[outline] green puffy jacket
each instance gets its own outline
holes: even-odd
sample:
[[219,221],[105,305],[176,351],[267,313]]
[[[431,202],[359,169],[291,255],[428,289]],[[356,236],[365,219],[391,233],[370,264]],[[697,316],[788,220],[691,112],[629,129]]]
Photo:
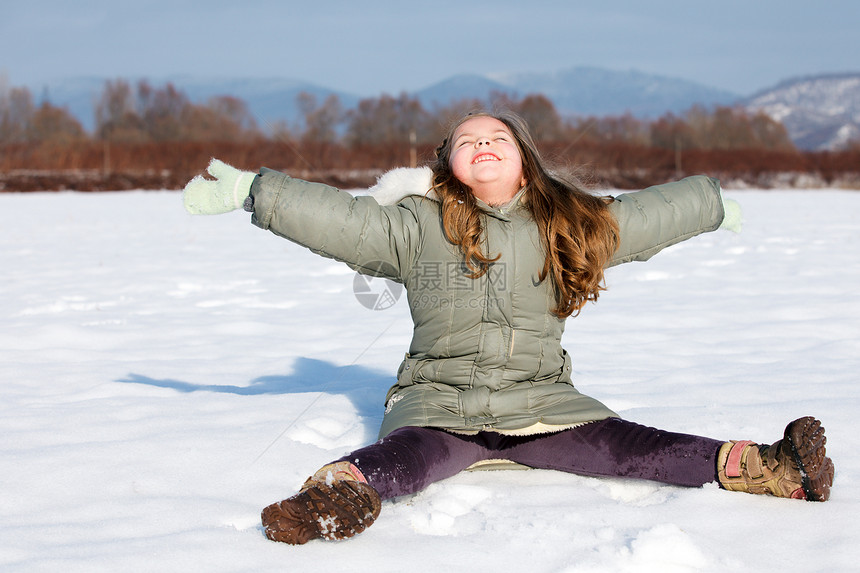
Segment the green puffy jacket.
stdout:
[[[253,223],[364,273],[387,278],[405,285],[414,324],[413,338],[394,385],[387,394],[381,437],[402,426],[427,426],[467,432],[482,430],[517,431],[541,425],[568,426],[617,415],[598,401],[578,392],[571,382],[571,359],[560,343],[565,323],[550,312],[556,303],[551,283],[537,280],[544,263],[544,253],[536,226],[517,197],[501,210],[483,204],[485,253],[502,256],[478,279],[467,279],[462,254],[443,235],[438,201],[418,194],[396,199],[396,204],[382,205],[371,195],[355,195],[263,168],[252,187],[254,202]],[[701,176],[617,196],[610,208],[620,226],[620,245],[610,264],[646,260],[663,248],[701,233],[717,229],[724,216],[718,181]]]

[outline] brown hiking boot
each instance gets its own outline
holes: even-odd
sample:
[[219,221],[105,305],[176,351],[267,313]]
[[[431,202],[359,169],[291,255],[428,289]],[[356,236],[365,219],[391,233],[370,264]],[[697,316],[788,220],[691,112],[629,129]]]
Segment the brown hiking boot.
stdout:
[[366,483],[357,468],[345,462],[326,466],[306,481],[299,493],[278,503],[273,504],[263,509],[261,517],[266,535],[269,539],[295,545],[306,543],[313,539],[337,540],[351,537],[362,532],[373,523],[380,513],[381,499],[375,489]]
[[812,417],[804,417],[792,422],[786,427],[783,438],[771,445],[759,445],[748,441],[728,442],[721,447],[718,456],[718,473],[720,484],[724,489],[814,501],[826,501],[829,497],[834,475],[834,466],[831,459],[826,457],[824,429],[819,421]]

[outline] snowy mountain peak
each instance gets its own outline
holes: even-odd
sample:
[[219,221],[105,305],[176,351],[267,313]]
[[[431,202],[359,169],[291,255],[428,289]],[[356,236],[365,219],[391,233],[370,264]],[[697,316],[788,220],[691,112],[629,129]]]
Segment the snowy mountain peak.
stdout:
[[834,150],[842,148],[850,141],[860,139],[860,73],[848,74],[836,74],[794,79],[783,82],[772,88],[754,95],[744,102],[748,110],[762,111],[774,119],[783,123],[797,146],[806,149]]

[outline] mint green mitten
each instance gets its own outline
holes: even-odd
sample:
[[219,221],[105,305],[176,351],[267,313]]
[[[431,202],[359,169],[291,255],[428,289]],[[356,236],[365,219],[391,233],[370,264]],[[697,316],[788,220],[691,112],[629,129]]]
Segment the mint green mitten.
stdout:
[[207,169],[208,173],[213,176],[215,180],[206,179],[202,176],[197,176],[187,183],[183,192],[183,201],[185,208],[189,213],[197,215],[212,215],[226,213],[241,208],[245,200],[249,195],[252,182],[256,176],[254,172],[241,171],[219,160],[213,158]]
[[731,199],[727,199],[721,195],[723,203],[725,216],[719,228],[720,229],[725,229],[737,233],[741,233],[742,223],[742,214],[740,204],[736,201]]

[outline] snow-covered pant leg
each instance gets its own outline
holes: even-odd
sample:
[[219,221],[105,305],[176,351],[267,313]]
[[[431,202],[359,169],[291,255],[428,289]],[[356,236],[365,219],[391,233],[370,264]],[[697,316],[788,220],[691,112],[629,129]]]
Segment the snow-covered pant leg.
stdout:
[[437,481],[453,476],[478,461],[492,457],[490,452],[477,441],[475,436],[456,435],[439,429],[415,427],[405,427],[394,431],[374,444],[359,449],[340,459],[355,464],[373,488],[385,499],[417,492]]
[[589,476],[607,476],[646,479],[676,485],[696,487],[717,480],[716,460],[719,449],[724,442],[703,437],[660,430],[617,418],[609,418],[559,432],[533,436],[503,438],[498,456],[532,467],[557,470]]

